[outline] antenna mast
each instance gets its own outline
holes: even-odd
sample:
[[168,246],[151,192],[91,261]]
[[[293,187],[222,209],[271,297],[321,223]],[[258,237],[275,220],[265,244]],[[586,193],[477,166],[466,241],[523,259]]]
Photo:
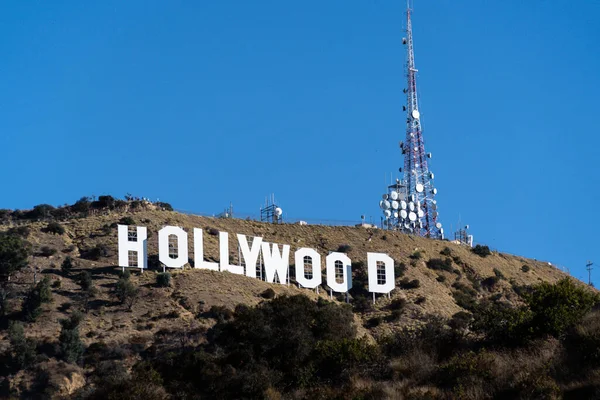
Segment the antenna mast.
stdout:
[[406,66],[407,80],[407,88],[403,89],[407,97],[407,104],[402,109],[407,112],[406,119],[407,124],[405,141],[399,143],[404,159],[404,181],[396,180],[396,184],[388,185],[388,194],[384,194],[383,200],[379,203],[384,213],[384,227],[432,238],[443,239],[443,233],[442,224],[438,222],[437,202],[435,198],[437,191],[433,184],[434,174],[429,171],[427,159],[432,157],[431,153],[425,152],[418,98],[416,80],[417,71],[415,63],[410,1],[407,0],[407,22],[406,29],[407,37],[402,40],[403,44],[407,46],[407,62]]
[[593,268],[593,262],[592,262],[588,260],[586,264],[586,268],[588,272],[588,285],[592,285],[591,276],[591,272]]

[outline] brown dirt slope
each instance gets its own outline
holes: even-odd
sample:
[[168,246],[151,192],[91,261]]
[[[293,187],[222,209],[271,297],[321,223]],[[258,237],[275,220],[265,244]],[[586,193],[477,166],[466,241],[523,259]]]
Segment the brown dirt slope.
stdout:
[[[566,276],[561,271],[545,263],[510,255],[495,253],[482,259],[468,248],[445,241],[436,241],[393,232],[356,227],[304,226],[287,224],[277,225],[234,219],[219,219],[186,215],[174,212],[152,210],[126,214],[113,213],[62,222],[66,230],[64,236],[41,232],[46,222],[35,222],[27,225],[31,230],[26,240],[31,241],[35,254],[44,246],[56,249],[57,253],[49,257],[35,255],[31,257],[29,269],[18,274],[12,281],[21,295],[12,302],[13,309],[17,310],[25,292],[32,285],[35,269],[38,277],[49,276],[54,283],[52,303],[44,305],[44,312],[36,322],[27,325],[27,334],[49,342],[56,342],[60,330],[59,319],[64,318],[81,303],[81,289],[74,279],[80,270],[90,270],[98,293],[90,304],[90,309],[80,330],[86,344],[95,342],[148,344],[163,332],[181,330],[202,332],[213,323],[213,319],[197,318],[198,314],[217,304],[232,309],[239,303],[253,305],[263,300],[260,294],[268,288],[273,288],[277,295],[302,293],[313,298],[328,297],[325,288],[318,294],[311,290],[265,282],[234,274],[192,269],[173,271],[173,282],[170,288],[155,287],[156,271],[134,272],[132,278],[141,290],[139,299],[130,311],[116,301],[112,291],[118,278],[116,222],[125,215],[132,217],[137,225],[147,226],[149,234],[149,255],[157,254],[157,231],[165,225],[180,226],[190,233],[190,259],[194,258],[191,231],[193,227],[205,229],[204,239],[205,259],[218,260],[218,237],[207,232],[211,228],[230,233],[230,255],[237,261],[235,233],[264,237],[264,241],[291,245],[290,263],[293,264],[293,252],[300,247],[314,247],[323,257],[343,244],[351,246],[347,253],[353,262],[366,262],[367,251],[388,253],[397,263],[406,265],[404,276],[397,279],[397,287],[391,294],[391,299],[380,297],[372,311],[356,315],[359,324],[373,317],[388,315],[387,305],[398,296],[407,300],[406,312],[395,322],[381,324],[370,332],[377,336],[432,314],[448,318],[462,309],[454,300],[452,285],[457,282],[476,287],[479,297],[494,296],[508,302],[519,302],[513,287],[545,281],[554,282]],[[447,259],[439,253],[447,247],[451,250],[452,271],[431,270],[425,262],[435,258]],[[96,262],[79,257],[84,251],[99,244],[107,245],[108,253]],[[61,262],[69,255],[75,259],[75,270],[66,276],[60,270]],[[491,287],[478,288],[478,281],[496,275],[495,269],[504,276]],[[400,289],[401,278],[420,281],[420,287],[412,289]],[[419,260],[410,257],[417,250],[423,255]],[[0,348],[7,347],[6,338],[1,336]],[[523,264],[532,268],[527,273],[521,270]],[[0,226],[1,231],[11,226]]]

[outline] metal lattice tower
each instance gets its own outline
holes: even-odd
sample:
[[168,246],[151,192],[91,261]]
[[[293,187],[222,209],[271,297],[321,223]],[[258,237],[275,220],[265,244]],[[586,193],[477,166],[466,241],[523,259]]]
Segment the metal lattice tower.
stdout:
[[404,181],[397,180],[396,184],[388,186],[388,192],[380,203],[384,213],[384,227],[416,234],[420,236],[442,239],[443,235],[442,225],[438,221],[437,203],[435,199],[437,192],[433,184],[434,174],[429,169],[427,160],[431,158],[431,153],[425,152],[417,90],[416,79],[417,70],[415,64],[414,50],[410,4],[407,8],[407,37],[403,39],[403,44],[407,46],[407,60],[406,69],[408,85],[404,91],[407,96],[407,104],[403,108],[407,115],[407,126],[405,142],[400,142],[400,146],[404,159]]

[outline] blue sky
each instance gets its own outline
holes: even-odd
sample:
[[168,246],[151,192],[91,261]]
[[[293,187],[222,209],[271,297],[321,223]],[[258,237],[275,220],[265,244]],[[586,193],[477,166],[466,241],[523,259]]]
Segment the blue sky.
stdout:
[[[241,214],[256,214],[268,193],[275,193],[288,218],[316,220],[359,220],[361,214],[379,221],[378,202],[391,173],[403,165],[397,144],[405,135],[403,53],[404,3],[390,0],[220,1],[131,1],[87,2],[6,1],[0,5],[0,163],[2,182],[0,208],[30,208],[38,203],[70,204],[85,194],[137,195],[171,202],[175,208],[209,214],[219,212],[231,202]],[[440,215],[448,233],[459,221],[470,224],[476,241],[500,250],[549,261],[569,268],[575,277],[587,278],[584,265],[588,258],[600,264],[598,206],[600,194],[596,156],[599,145],[598,94],[600,90],[600,1],[533,0],[481,1],[416,1],[413,20],[422,118],[427,151],[434,153],[430,166],[435,173]]]

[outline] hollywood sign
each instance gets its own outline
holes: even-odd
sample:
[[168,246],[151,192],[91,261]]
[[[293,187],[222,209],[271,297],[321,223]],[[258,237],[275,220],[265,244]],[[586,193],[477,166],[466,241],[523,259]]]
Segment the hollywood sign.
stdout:
[[[203,229],[193,228],[194,268],[233,273],[257,279],[256,268],[247,266],[256,266],[260,256],[263,262],[266,282],[274,283],[278,282],[284,284],[289,283],[289,269],[290,245],[286,244],[281,245],[265,242],[262,237],[253,237],[250,245],[245,235],[237,234],[240,252],[245,265],[230,264],[229,255],[229,233],[219,231],[219,262],[204,261]],[[128,225],[118,225],[118,258],[120,267],[134,267],[142,269],[147,269],[147,227],[136,227],[132,232]],[[167,268],[181,269],[189,262],[188,253],[188,233],[180,227],[166,226],[159,230],[158,237],[159,261]],[[374,293],[388,293],[395,288],[394,265],[393,259],[388,254],[367,252],[368,291]],[[300,248],[294,252],[295,268],[295,279],[301,287],[314,289],[323,283],[321,271],[322,265],[321,255],[313,248]],[[344,252],[330,252],[325,258],[327,284],[334,292],[347,293],[352,287],[351,260]],[[175,237],[177,252],[176,257],[169,252],[169,237]],[[305,274],[306,264],[312,269],[311,273]],[[134,255],[135,263],[130,263],[130,254]],[[310,258],[310,263],[306,263],[307,258]]]

